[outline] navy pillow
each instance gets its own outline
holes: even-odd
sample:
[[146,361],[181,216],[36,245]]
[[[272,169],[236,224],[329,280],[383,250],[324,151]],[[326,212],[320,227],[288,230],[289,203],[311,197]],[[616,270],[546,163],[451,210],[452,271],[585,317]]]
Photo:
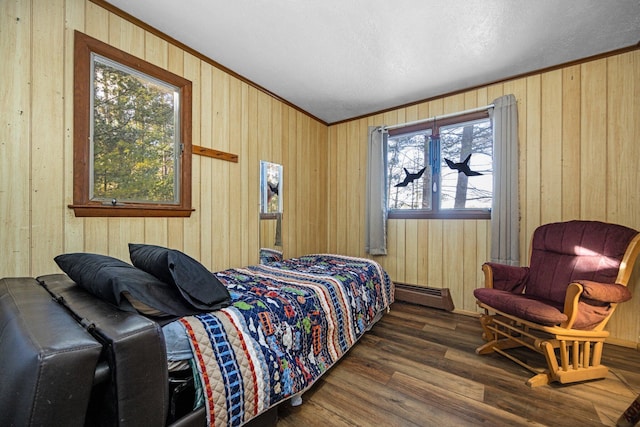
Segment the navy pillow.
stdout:
[[129,250],[132,263],[137,267],[165,282],[175,285],[183,297],[191,304],[199,308],[213,310],[229,305],[231,297],[225,285],[211,272],[199,262],[178,250],[152,245],[129,243]]
[[158,316],[185,316],[199,313],[203,311],[193,307],[181,298],[180,294],[173,285],[162,282],[152,275],[116,258],[98,254],[86,253],[71,253],[60,255],[54,258],[58,266],[77,284],[99,298],[116,306],[125,311],[136,311],[129,301],[131,297],[159,311]]

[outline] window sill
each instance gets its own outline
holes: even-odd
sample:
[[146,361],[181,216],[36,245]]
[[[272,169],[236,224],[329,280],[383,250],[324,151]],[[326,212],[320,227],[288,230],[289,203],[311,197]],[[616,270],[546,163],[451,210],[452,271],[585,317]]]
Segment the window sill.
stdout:
[[107,205],[89,204],[91,205],[68,205],[69,208],[73,209],[76,217],[189,217],[195,209],[172,206],[160,205],[162,206],[119,205],[115,206]]
[[418,210],[410,210],[404,211],[396,210],[388,211],[388,219],[456,219],[465,220],[469,219],[482,220],[491,220],[491,212],[486,210],[451,210],[432,212],[434,211]]

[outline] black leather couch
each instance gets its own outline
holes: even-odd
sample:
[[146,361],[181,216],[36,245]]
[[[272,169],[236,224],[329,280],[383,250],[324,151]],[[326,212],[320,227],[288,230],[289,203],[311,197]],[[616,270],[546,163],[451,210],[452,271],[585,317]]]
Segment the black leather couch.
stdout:
[[[78,286],[63,273],[32,278],[0,278],[0,424],[16,426],[202,426],[207,423],[204,408],[182,414],[175,412],[175,397],[172,393],[167,366],[166,351],[161,327],[154,321],[136,313],[126,312],[96,298]],[[251,425],[273,425],[277,420],[277,410],[272,410],[252,420]]]

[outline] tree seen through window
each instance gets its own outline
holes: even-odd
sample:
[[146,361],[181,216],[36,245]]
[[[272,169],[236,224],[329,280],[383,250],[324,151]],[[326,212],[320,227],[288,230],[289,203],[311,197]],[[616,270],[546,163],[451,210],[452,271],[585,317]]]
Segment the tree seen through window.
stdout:
[[93,159],[93,171],[92,200],[149,202],[154,203],[177,203],[176,170],[178,166],[179,147],[176,143],[177,103],[176,89],[167,84],[162,84],[149,77],[139,74],[96,55],[94,62],[93,129],[92,137]]
[[457,212],[475,212],[486,215],[490,212],[492,200],[493,162],[492,158],[493,142],[491,122],[487,116],[478,119],[476,114],[472,119],[462,117],[457,120],[451,120],[438,126],[433,123],[429,123],[418,129],[414,127],[405,132],[398,128],[387,137],[387,172],[388,186],[387,203],[392,215],[403,216],[402,212],[413,212],[428,218],[434,214],[445,217],[455,217]]

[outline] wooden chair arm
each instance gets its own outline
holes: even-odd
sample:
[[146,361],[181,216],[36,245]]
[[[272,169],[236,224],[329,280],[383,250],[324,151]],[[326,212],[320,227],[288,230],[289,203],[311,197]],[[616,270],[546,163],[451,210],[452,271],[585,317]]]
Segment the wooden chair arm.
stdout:
[[487,262],[481,266],[485,276],[485,288],[493,288],[508,291],[514,293],[522,293],[525,286],[528,275],[529,267],[511,266],[497,263]]
[[567,321],[562,323],[559,327],[570,329],[572,328],[578,315],[578,306],[580,298],[584,290],[582,285],[578,283],[574,282],[569,284],[565,297],[564,308],[564,313],[567,317]]
[[482,270],[484,274],[485,282],[485,288],[493,288],[493,271],[490,265],[486,263],[482,265]]

